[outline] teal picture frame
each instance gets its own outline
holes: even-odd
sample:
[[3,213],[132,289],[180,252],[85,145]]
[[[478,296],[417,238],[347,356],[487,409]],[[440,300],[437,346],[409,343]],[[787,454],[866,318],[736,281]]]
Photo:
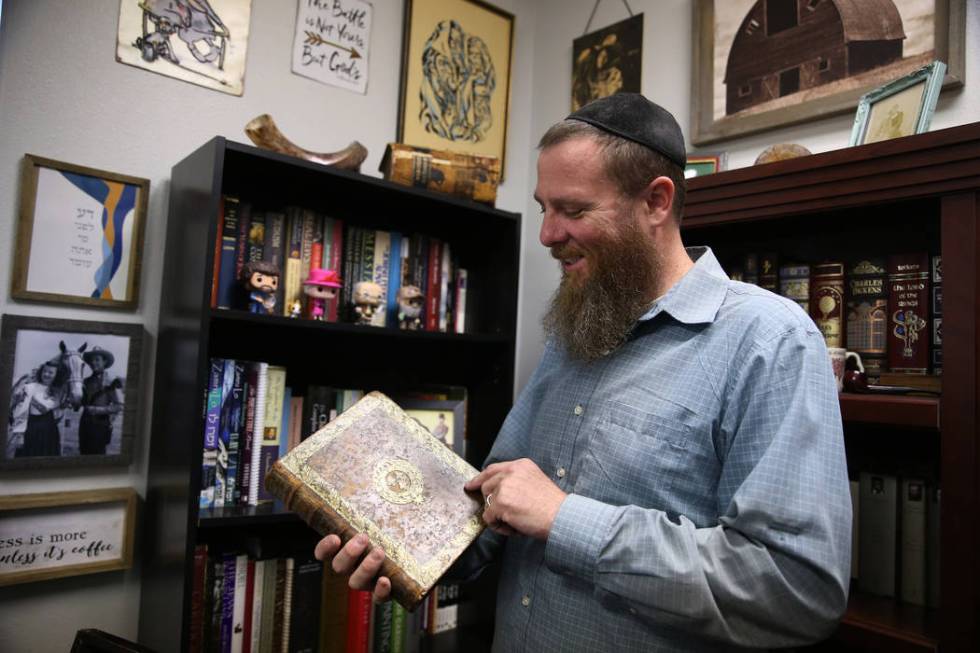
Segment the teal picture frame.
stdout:
[[864,94],[859,101],[849,142],[850,146],[860,145],[927,132],[937,103],[947,67],[944,62],[937,60],[911,73]]

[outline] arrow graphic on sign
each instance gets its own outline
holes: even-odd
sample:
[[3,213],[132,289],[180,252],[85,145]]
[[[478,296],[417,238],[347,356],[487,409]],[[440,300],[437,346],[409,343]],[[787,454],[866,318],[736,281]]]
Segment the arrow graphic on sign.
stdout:
[[305,31],[307,37],[304,43],[310,45],[328,45],[344,51],[349,51],[351,59],[361,58],[361,56],[353,47],[346,47],[326,40],[314,32],[310,31]]

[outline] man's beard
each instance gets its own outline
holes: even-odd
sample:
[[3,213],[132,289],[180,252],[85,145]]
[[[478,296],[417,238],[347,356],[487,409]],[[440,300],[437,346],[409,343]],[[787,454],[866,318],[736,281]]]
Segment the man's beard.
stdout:
[[[649,308],[651,284],[659,277],[661,265],[647,237],[638,227],[633,216],[629,215],[623,228],[603,242],[591,248],[586,280],[578,286],[569,274],[565,274],[559,287],[552,297],[549,309],[542,320],[546,334],[555,337],[564,345],[571,356],[584,361],[593,361],[611,352],[623,344],[637,321]],[[562,248],[557,247],[552,250],[554,258],[565,258]]]

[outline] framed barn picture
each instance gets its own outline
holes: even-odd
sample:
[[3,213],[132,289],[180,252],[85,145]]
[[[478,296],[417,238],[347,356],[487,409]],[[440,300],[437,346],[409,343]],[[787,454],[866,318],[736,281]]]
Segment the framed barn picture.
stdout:
[[964,77],[966,0],[694,0],[694,16],[691,141],[701,145],[854,110],[862,94],[919,69],[935,59],[947,63],[944,88],[962,84]]
[[503,171],[507,129],[514,16],[480,0],[406,0],[397,140],[403,144],[453,152],[498,157]]
[[144,330],[142,324],[126,324],[43,318],[4,314],[0,328],[0,415],[4,416],[0,430],[0,469],[109,466],[130,464],[137,424],[140,389],[139,376]]

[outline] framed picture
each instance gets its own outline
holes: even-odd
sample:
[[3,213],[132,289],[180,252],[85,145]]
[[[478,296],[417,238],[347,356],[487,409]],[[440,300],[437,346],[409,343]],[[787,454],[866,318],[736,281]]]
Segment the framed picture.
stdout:
[[27,154],[23,164],[20,211],[11,294],[14,298],[21,299],[82,304],[95,307],[134,309],[138,306],[141,259],[149,185],[149,180],[84,167]]
[[4,315],[0,327],[0,412],[4,417],[0,432],[0,469],[124,465],[131,463],[140,394],[139,374],[144,332],[142,324],[122,324]]
[[643,14],[639,14],[573,40],[572,55],[572,93],[571,110],[575,111],[594,100],[620,92],[641,92],[643,24]]
[[419,147],[498,157],[503,171],[507,128],[514,15],[477,0],[406,0],[397,140],[401,143]]
[[870,143],[926,132],[929,126],[938,98],[946,67],[942,61],[935,61],[927,66],[864,95],[859,102],[849,144],[853,146]]
[[108,489],[1,496],[0,501],[0,586],[108,571],[127,569],[132,567],[137,493],[131,488]]
[[726,153],[699,153],[688,155],[684,173],[686,179],[703,176],[724,170],[727,166],[727,157]]
[[428,429],[430,433],[449,447],[458,455],[465,459],[466,449],[465,445],[466,405],[466,400],[442,400],[396,399],[396,403],[410,416],[414,418]]
[[948,65],[944,86],[962,85],[964,74],[966,0],[863,0],[859,2],[832,0],[694,0],[694,16],[691,141],[700,145],[853,110],[862,94],[918,69],[937,59]]

